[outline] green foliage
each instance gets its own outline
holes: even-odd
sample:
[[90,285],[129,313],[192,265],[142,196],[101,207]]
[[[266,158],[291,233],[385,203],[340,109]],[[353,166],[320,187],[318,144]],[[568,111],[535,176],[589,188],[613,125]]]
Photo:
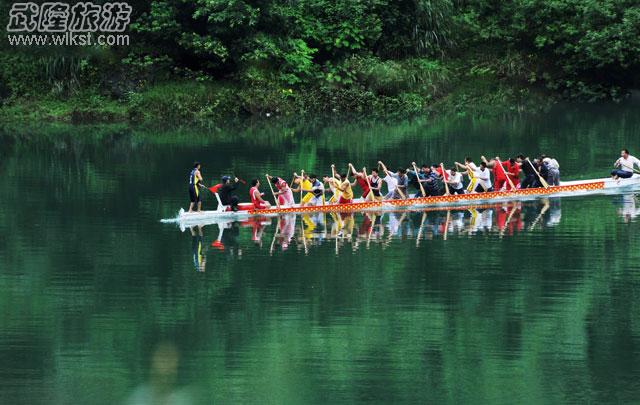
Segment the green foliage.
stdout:
[[0,102],[5,102],[17,97],[29,97],[37,94],[43,91],[44,86],[43,79],[43,67],[36,59],[27,57],[22,55],[15,55],[4,53],[0,53]]
[[[67,117],[70,111],[83,111],[67,100],[87,100],[96,95],[129,111],[132,119],[163,118],[184,120],[266,113],[283,114],[319,112],[387,113],[395,109],[417,115],[452,102],[456,110],[490,102],[518,110],[524,96],[535,92],[593,101],[605,98],[620,99],[640,83],[640,4],[635,0],[473,0],[302,0],[285,2],[274,0],[159,0],[148,2],[133,0],[132,45],[126,48],[66,49],[34,49],[20,54],[9,48],[0,52],[0,102],[6,106],[19,102],[28,103],[48,97],[69,105],[62,114],[57,108],[53,115]],[[87,101],[89,111],[96,105]]]
[[500,44],[512,52],[519,52],[526,55],[535,54],[539,62],[537,75],[542,78],[550,89],[561,91],[567,96],[592,100],[609,97],[616,98],[621,95],[621,88],[629,88],[639,79],[640,59],[640,4],[634,0],[515,0],[503,3],[497,8],[491,0],[469,2],[457,18],[458,23],[465,28],[464,34],[470,47],[482,46],[488,43]]

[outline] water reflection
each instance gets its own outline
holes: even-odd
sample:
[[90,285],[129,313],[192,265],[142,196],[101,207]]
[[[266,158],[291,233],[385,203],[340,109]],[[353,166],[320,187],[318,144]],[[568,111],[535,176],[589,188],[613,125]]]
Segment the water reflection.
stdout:
[[193,403],[191,396],[185,389],[178,388],[176,384],[179,361],[179,354],[174,344],[170,342],[160,342],[153,352],[150,361],[150,367],[148,381],[137,387],[125,402],[128,405],[155,405],[159,404],[174,405],[185,405]]
[[637,208],[637,195],[633,194],[628,194],[626,195],[622,195],[621,198],[620,205],[617,211],[619,216],[622,217],[623,221],[627,223],[631,222],[640,215],[640,208]]
[[[427,241],[452,237],[470,237],[493,234],[501,238],[514,236],[520,233],[553,227],[559,224],[562,216],[560,199],[544,199],[533,202],[516,202],[460,207],[449,209],[432,209],[424,211],[395,211],[350,213],[285,214],[275,218],[257,217],[238,222],[228,221],[215,222],[216,227],[209,225],[189,228],[193,241],[192,245],[194,266],[198,272],[205,272],[207,252],[214,252],[240,258],[243,253],[242,243],[246,243],[245,248],[262,248],[267,244],[270,254],[293,249],[308,254],[316,247],[329,243],[333,243],[337,255],[342,249],[355,250],[377,244],[385,248],[394,240],[414,240],[417,247]],[[203,230],[206,226],[211,229],[215,238],[206,247]],[[630,210],[629,204],[624,204],[620,210],[626,213]],[[248,233],[243,230],[250,231],[251,244],[244,242]],[[640,213],[633,205],[634,216]]]

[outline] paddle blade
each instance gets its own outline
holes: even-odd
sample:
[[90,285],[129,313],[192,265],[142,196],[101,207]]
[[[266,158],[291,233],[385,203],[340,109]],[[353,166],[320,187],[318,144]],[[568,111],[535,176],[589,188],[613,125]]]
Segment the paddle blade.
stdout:
[[220,188],[221,186],[222,188],[222,184],[217,184],[208,188],[213,193],[217,193]]
[[541,183],[544,188],[548,188],[549,186],[549,185],[545,179],[541,177],[540,178]]

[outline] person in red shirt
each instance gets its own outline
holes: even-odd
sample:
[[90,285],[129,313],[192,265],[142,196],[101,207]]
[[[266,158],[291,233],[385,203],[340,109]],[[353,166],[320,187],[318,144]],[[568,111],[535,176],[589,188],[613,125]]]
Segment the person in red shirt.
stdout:
[[507,174],[516,189],[520,189],[520,176],[519,176],[521,168],[516,159],[510,157],[509,161],[509,165],[507,170]]
[[351,171],[352,176],[354,176],[358,185],[359,185],[362,190],[362,199],[366,200],[370,192],[370,188],[366,177],[364,172],[360,172],[356,171],[355,167],[349,162],[349,167]]
[[261,197],[265,193],[261,193],[259,189],[260,183],[258,179],[253,179],[251,183],[252,185],[249,192],[251,201],[256,209],[261,209],[270,208],[270,203],[266,201]]
[[481,159],[488,167],[493,169],[494,184],[493,191],[499,191],[505,188],[509,188],[507,178],[507,172],[509,168],[509,161],[501,162],[500,158],[496,157],[489,162],[483,155]]

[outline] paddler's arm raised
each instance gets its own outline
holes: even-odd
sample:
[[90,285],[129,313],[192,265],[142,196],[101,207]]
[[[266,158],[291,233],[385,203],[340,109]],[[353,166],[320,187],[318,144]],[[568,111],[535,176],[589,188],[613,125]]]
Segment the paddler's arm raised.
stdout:
[[348,163],[348,166],[350,171],[352,175],[352,176],[357,177],[359,174],[356,170],[352,163]]
[[382,169],[385,174],[385,175],[389,175],[389,173],[386,166],[385,165],[382,161],[378,161],[378,163]]
[[416,178],[419,178],[418,172],[412,168],[417,166],[415,162],[412,162],[411,165],[412,167],[406,169],[407,173],[411,172],[411,173],[415,174]]
[[485,163],[486,164],[488,168],[494,168],[496,164],[496,162],[500,162],[499,158],[497,157],[493,160],[492,161],[488,161],[485,156],[481,156],[481,161]]
[[457,162],[454,162],[457,167],[463,169],[468,170],[468,165],[464,164],[462,164],[456,161]]
[[338,176],[337,175],[335,168],[335,164],[333,164],[331,165],[332,173],[332,179],[336,179],[340,180]]

